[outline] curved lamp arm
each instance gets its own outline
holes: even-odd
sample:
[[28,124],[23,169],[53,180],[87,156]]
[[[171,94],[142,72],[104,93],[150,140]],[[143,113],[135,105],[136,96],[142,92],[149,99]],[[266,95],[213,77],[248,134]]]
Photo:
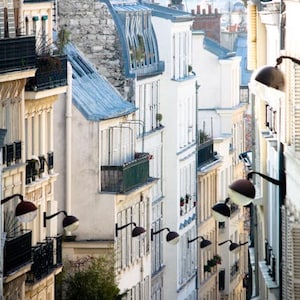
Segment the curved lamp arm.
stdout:
[[132,237],[136,237],[141,235],[142,234],[146,232],[146,231],[143,227],[137,226],[135,222],[131,222],[122,226],[118,227],[118,224],[115,225],[115,234],[117,238],[118,236],[118,231],[123,229],[130,225],[134,225],[135,228],[132,231]]
[[24,223],[30,222],[36,217],[37,213],[37,208],[35,204],[29,201],[24,200],[24,198],[22,194],[14,194],[12,195],[7,197],[1,200],[1,205],[16,197],[18,197],[21,201],[16,207],[15,212],[15,216],[22,222],[26,222]]
[[281,56],[277,58],[276,61],[276,67],[281,64],[283,59],[289,59],[293,61],[295,63],[299,65],[300,65],[300,60],[296,58],[289,56]]
[[10,196],[9,196],[1,200],[1,205],[16,197],[20,197],[18,198],[22,201],[24,201],[24,198],[22,194],[15,194]]
[[197,236],[197,237],[190,240],[188,240],[188,244],[197,240],[200,238],[203,240],[204,240],[204,237],[202,236]]
[[62,210],[63,211],[59,211],[51,215],[47,216],[45,211],[43,217],[44,215],[43,224],[45,228],[46,226],[46,220],[48,220],[56,216],[61,213],[62,213],[66,216],[65,217],[63,220],[63,227],[66,232],[70,232],[74,231],[78,228],[79,224],[79,220],[74,216],[70,215],[68,215],[66,211]]
[[230,244],[234,243],[230,240],[226,240],[218,244],[220,246],[228,242],[230,242]]
[[252,171],[247,174],[247,178],[248,180],[252,179],[253,174],[259,175],[260,176],[269,182],[270,182],[276,185],[280,186],[284,184],[284,182],[270,177],[266,175],[259,172],[253,171]]
[[203,240],[200,243],[200,248],[202,249],[207,247],[211,245],[212,243],[211,241],[206,239],[202,236],[197,236],[196,238],[189,240],[188,241],[188,246],[189,248],[189,243],[190,243],[200,238]]
[[122,226],[118,227],[118,224],[115,225],[115,228],[116,236],[118,236],[118,231],[123,229],[129,226],[130,225],[134,225],[136,227],[137,226],[135,222],[131,222]]
[[165,230],[169,230],[167,231],[170,232],[170,229],[166,227],[164,228],[163,228],[155,232],[154,232],[152,228],[151,230],[151,241],[153,241],[153,235],[159,234],[161,232]]
[[46,212],[44,212],[43,224],[45,228],[46,226],[46,220],[48,220],[56,216],[61,213],[64,213],[65,217],[66,217],[69,215],[65,212],[67,211],[62,211],[64,210],[60,211],[59,211],[51,215],[47,216],[46,217]]

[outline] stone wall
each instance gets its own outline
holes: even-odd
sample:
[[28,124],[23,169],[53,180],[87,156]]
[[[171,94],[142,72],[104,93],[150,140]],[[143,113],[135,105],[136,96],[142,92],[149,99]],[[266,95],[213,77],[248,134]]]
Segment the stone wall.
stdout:
[[132,100],[128,93],[131,89],[125,86],[131,83],[125,80],[122,56],[121,47],[114,21],[106,5],[98,1],[90,0],[64,0],[59,2],[58,10],[59,12],[59,27],[64,28],[71,33],[70,37],[71,41],[96,67],[99,71],[112,85],[118,89],[125,99]]

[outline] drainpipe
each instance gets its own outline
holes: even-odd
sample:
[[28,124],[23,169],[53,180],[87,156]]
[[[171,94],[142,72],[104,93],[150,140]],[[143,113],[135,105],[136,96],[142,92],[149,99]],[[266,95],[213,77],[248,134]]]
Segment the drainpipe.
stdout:
[[66,153],[65,157],[66,161],[66,177],[65,204],[65,209],[70,215],[71,211],[71,176],[72,172],[71,165],[71,159],[72,161],[71,152],[71,147],[72,125],[72,68],[70,63],[68,61],[67,68],[67,72],[68,88],[66,96],[66,114],[65,118],[66,122]]

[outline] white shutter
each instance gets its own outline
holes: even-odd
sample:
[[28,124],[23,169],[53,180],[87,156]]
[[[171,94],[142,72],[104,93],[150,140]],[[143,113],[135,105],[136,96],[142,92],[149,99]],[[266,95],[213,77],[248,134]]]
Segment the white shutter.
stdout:
[[290,80],[289,95],[291,103],[291,117],[292,115],[291,124],[291,136],[292,136],[291,140],[293,147],[295,151],[300,153],[300,68],[298,65],[291,63],[290,66]]
[[292,266],[293,270],[293,291],[294,299],[300,299],[300,224],[293,224],[291,229],[292,233],[291,231],[292,237],[291,235],[292,241],[292,256],[293,262]]
[[16,36],[15,20],[14,9],[14,5],[13,0],[7,0],[7,19],[8,25],[9,37],[11,38]]
[[282,207],[281,213],[282,211],[282,276],[282,300],[295,300],[300,299],[300,224],[295,222],[295,220],[291,211],[292,209]]
[[247,62],[247,66],[249,70],[253,70],[257,69],[257,36],[256,32],[257,28],[257,8],[255,4],[251,4],[249,2],[247,6],[248,10],[248,25],[249,23],[247,36],[248,38],[248,49]]
[[2,0],[0,0],[0,38],[3,38],[4,36],[4,1]]

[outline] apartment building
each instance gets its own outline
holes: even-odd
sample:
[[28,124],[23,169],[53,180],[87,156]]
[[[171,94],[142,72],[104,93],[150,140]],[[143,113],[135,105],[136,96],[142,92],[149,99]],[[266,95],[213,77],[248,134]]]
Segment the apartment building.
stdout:
[[[53,104],[67,89],[67,81],[66,58],[58,53],[52,45],[52,17],[53,3],[49,1],[38,3],[27,1],[17,4],[12,1],[1,1],[0,6],[0,101],[0,127],[7,130],[2,149],[1,204],[1,211],[3,226],[1,231],[3,252],[1,268],[1,298],[10,299],[35,299],[40,298],[55,299],[55,277],[62,269],[61,249],[62,235],[58,235],[56,227],[49,227],[48,220],[52,217],[51,213],[57,213],[57,203],[63,200],[54,197],[54,186],[58,175],[54,170],[53,133]],[[35,219],[29,218],[15,218],[21,214],[20,209],[22,204],[22,214],[25,210],[24,203],[35,213]]]
[[[240,64],[242,58],[235,53],[223,47],[216,41],[206,37],[203,31],[195,30],[193,34],[193,68],[199,77],[198,124],[200,133],[200,146],[206,155],[198,158],[198,196],[199,200],[198,223],[198,229],[201,234],[209,236],[216,246],[209,254],[201,250],[199,290],[200,299],[204,299],[209,295],[213,295],[214,299],[243,299],[247,293],[242,282],[248,271],[248,247],[239,247],[237,252],[230,251],[231,243],[242,244],[248,241],[248,233],[244,231],[245,210],[230,202],[230,218],[216,223],[211,213],[211,208],[218,202],[225,202],[228,197],[227,188],[230,182],[243,175],[244,169],[243,163],[239,158],[239,154],[245,151],[246,143],[246,128],[245,124],[247,104],[240,91],[242,70]],[[220,255],[222,260],[218,268],[212,268],[210,272],[204,271],[204,267],[207,261],[216,254]],[[202,70],[211,70],[206,73]]]
[[157,37],[160,56],[165,61],[165,71],[162,76],[161,91],[161,111],[163,115],[165,128],[164,133],[164,194],[165,198],[164,215],[164,220],[179,232],[181,238],[176,248],[166,248],[165,256],[164,299],[197,299],[197,242],[190,243],[188,242],[197,237],[196,218],[197,197],[196,184],[196,132],[197,128],[195,111],[196,107],[196,76],[192,69],[192,35],[191,28],[193,17],[188,13],[177,9],[147,4],[152,10],[153,24]]
[[[110,238],[117,251],[121,251],[123,256],[117,257],[120,271],[126,270],[128,264],[135,265],[136,260],[131,261],[130,257],[138,255],[138,259],[141,263],[140,268],[134,267],[143,271],[145,282],[139,281],[140,286],[136,284],[137,276],[134,284],[126,281],[131,277],[126,273],[118,275],[121,291],[129,290],[126,297],[135,297],[145,299],[150,297],[149,292],[153,295],[161,295],[163,287],[163,282],[161,272],[164,268],[162,252],[167,231],[176,231],[163,218],[164,197],[162,176],[163,172],[163,148],[164,118],[160,110],[160,102],[161,74],[164,69],[164,63],[160,60],[156,38],[155,34],[151,25],[151,9],[135,1],[131,2],[107,1],[92,3],[87,0],[85,4],[65,1],[60,4],[60,25],[65,27],[72,33],[71,38],[72,42],[108,80],[117,89],[125,100],[136,109],[130,118],[120,118],[116,120],[109,133],[100,137],[98,142],[101,148],[101,175],[101,181],[98,188],[99,197],[107,198],[110,191],[105,189],[104,181],[108,166],[112,166],[116,163],[124,164],[129,158],[133,161],[142,159],[141,153],[149,153],[143,158],[149,173],[148,176],[152,178],[151,184],[140,183],[144,191],[136,194],[140,187],[134,185],[125,190],[116,190],[118,199],[123,199],[128,193],[138,201],[130,210],[123,208],[125,202],[120,203],[124,210],[117,219],[113,218],[109,222],[114,222],[120,226],[130,219],[134,219],[136,214],[140,215],[139,219],[144,220],[144,227],[147,232],[145,243],[146,255],[138,254],[135,249],[130,247],[131,234],[129,229],[125,231],[129,243],[120,245],[120,233],[114,233],[114,228],[106,224],[107,230],[114,234]],[[127,138],[132,156],[124,157],[124,144]],[[124,178],[130,181],[139,174],[136,168]],[[98,239],[105,239],[105,234],[100,232],[92,235]],[[125,140],[112,148],[112,140],[116,141],[120,138]],[[151,284],[151,272],[155,273],[155,283]],[[106,152],[120,160],[116,161],[106,156]],[[106,92],[99,101],[108,101]],[[138,204],[145,203],[137,213]],[[77,204],[77,209],[81,211],[79,198]],[[75,11],[69,7],[78,6]],[[79,239],[86,239],[83,234]],[[86,254],[90,250],[87,245]],[[63,182],[60,187],[63,191]],[[72,96],[74,105],[74,92]],[[72,195],[72,203],[75,201]]]
[[[299,239],[299,204],[297,199],[298,187],[299,158],[298,151],[298,131],[297,96],[298,90],[299,50],[298,33],[296,33],[297,21],[297,14],[300,8],[299,3],[292,1],[285,2],[271,1],[271,2],[258,4],[250,3],[248,7],[249,23],[248,27],[249,35],[249,44],[248,67],[255,71],[250,87],[254,119],[252,131],[255,148],[253,148],[254,157],[253,170],[267,176],[255,176],[255,188],[256,192],[254,218],[258,226],[254,234],[254,257],[255,266],[259,271],[254,278],[256,288],[254,292],[259,299],[299,299],[299,284],[297,280],[299,273],[297,266],[299,252],[297,246]],[[259,79],[261,68],[266,65],[274,66],[279,75],[281,85],[275,85],[268,72],[263,76],[269,81],[268,88]]]

